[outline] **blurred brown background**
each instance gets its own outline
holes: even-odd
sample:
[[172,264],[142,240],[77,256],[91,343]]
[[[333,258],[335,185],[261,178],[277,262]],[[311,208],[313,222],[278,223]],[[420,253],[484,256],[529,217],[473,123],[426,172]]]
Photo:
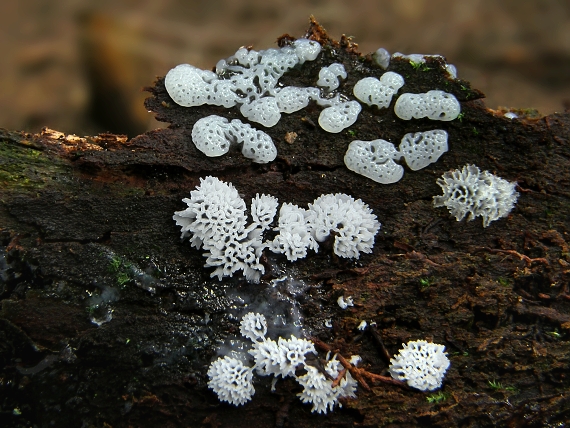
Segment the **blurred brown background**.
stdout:
[[487,95],[487,105],[492,108],[500,106],[537,109],[544,114],[563,110],[570,102],[570,0],[365,0],[349,2],[345,0],[160,0],[104,0],[92,1],[70,0],[3,0],[0,6],[0,127],[37,131],[43,126],[81,135],[105,131],[134,135],[145,130],[161,126],[143,107],[144,94],[141,88],[152,84],[156,76],[163,75],[173,66],[185,62],[204,68],[211,68],[220,59],[233,54],[240,45],[253,45],[256,50],[274,47],[276,38],[285,32],[298,37],[308,28],[308,16],[312,13],[336,40],[344,33],[353,36],[364,54],[383,46],[390,52],[441,54],[458,67],[458,77],[469,80]]

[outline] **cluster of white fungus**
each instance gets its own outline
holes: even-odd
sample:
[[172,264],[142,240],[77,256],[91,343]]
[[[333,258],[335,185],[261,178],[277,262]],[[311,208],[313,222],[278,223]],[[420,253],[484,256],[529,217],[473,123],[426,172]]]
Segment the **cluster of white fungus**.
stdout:
[[318,242],[322,242],[333,233],[335,237],[333,248],[335,255],[346,258],[359,258],[361,252],[370,253],[380,225],[371,209],[359,199],[355,200],[351,196],[339,193],[319,196],[306,210],[288,202],[281,206],[278,223],[274,230],[279,233],[271,240],[264,240],[263,235],[270,228],[277,211],[278,199],[269,195],[256,195],[251,202],[251,224],[247,224],[248,217],[246,204],[231,183],[227,184],[212,176],[201,179],[200,185],[191,192],[191,197],[182,199],[189,207],[184,210],[175,212],[173,218],[182,229],[181,239],[189,238],[193,247],[205,250],[206,266],[215,268],[211,276],[217,276],[219,280],[241,270],[249,281],[258,282],[265,269],[259,260],[265,248],[276,253],[283,253],[290,262],[306,256],[308,250],[318,251]]
[[172,99],[178,104],[185,107],[198,106],[206,104],[221,106],[228,108],[239,104],[242,115],[250,120],[269,127],[273,126],[279,121],[281,112],[274,95],[281,89],[277,87],[278,81],[284,73],[298,64],[314,60],[322,50],[319,43],[305,39],[300,39],[283,48],[258,51],[241,48],[230,58],[218,62],[215,72],[199,69],[187,64],[180,65],[166,73],[165,86]]
[[[279,337],[277,341],[267,338],[267,323],[265,318],[262,314],[250,312],[243,317],[240,326],[240,333],[253,342],[252,349],[247,352],[253,357],[253,367],[248,367],[240,360],[226,356],[213,361],[208,371],[209,380],[208,385],[218,396],[220,400],[236,405],[241,405],[250,400],[254,393],[252,375],[254,370],[259,376],[294,377],[304,389],[297,394],[302,402],[312,404],[312,412],[325,413],[333,410],[338,401],[339,397],[355,397],[357,384],[349,372],[345,372],[334,387],[332,381],[340,376],[343,369],[335,354],[332,358],[327,357],[327,362],[324,368],[324,372],[307,363],[306,354],[317,355],[314,344],[308,340],[291,335],[290,339]],[[306,373],[300,376],[296,375],[297,369],[303,369]]]
[[[359,258],[360,253],[370,253],[380,225],[372,211],[363,201],[341,193],[320,196],[305,209],[290,203],[282,203],[276,225],[274,221],[279,205],[276,197],[258,194],[252,199],[249,218],[246,204],[232,185],[208,175],[184,201],[188,207],[175,213],[173,218],[181,229],[182,238],[189,238],[192,246],[203,250],[207,267],[215,268],[211,275],[221,280],[241,270],[248,280],[257,282],[265,270],[259,259],[265,249],[283,254],[290,262],[306,257],[309,250],[317,252],[321,242],[334,237],[333,252],[340,257]],[[233,56],[219,61],[214,72],[183,64],[169,71],[165,79],[166,90],[175,103],[185,107],[212,105],[228,108],[238,106],[243,117],[266,127],[276,126],[283,113],[290,114],[307,107],[312,100],[322,108],[318,121],[321,128],[330,133],[338,133],[354,124],[362,109],[360,103],[337,91],[347,72],[342,64],[334,63],[321,69],[315,87],[283,86],[278,80],[296,65],[315,60],[321,51],[321,44],[307,39],[299,39],[284,48],[258,51],[241,47]],[[253,375],[274,376],[273,387],[278,378],[293,377],[304,388],[298,395],[301,401],[312,405],[312,412],[325,413],[332,411],[342,397],[355,397],[356,382],[335,356],[328,354],[324,366],[316,366],[311,363],[317,355],[313,342],[294,336],[273,340],[267,337],[268,327],[264,315],[251,312],[242,317],[239,333],[253,343],[251,349],[241,359],[225,356],[213,361],[208,370],[209,386],[221,400],[237,406],[248,402],[254,394]],[[433,130],[406,134],[398,147],[382,139],[351,142],[344,158],[347,168],[382,184],[395,183],[403,177],[402,158],[414,172],[435,162],[448,150],[446,130]],[[433,197],[435,207],[446,206],[458,220],[483,216],[483,226],[508,214],[518,199],[514,184],[467,164],[461,171],[446,172],[438,182],[445,195]],[[192,139],[197,149],[209,157],[223,156],[233,143],[241,145],[243,155],[257,163],[267,163],[276,159],[277,150],[270,136],[237,119],[231,120],[213,114],[197,121],[192,128]],[[390,362],[389,372],[394,377],[423,392],[439,388],[450,363],[443,346],[419,340],[407,343]],[[432,90],[422,94],[405,93],[399,96],[394,106],[396,116],[404,120],[425,118],[447,121],[457,118],[461,110],[459,102],[453,95],[440,90]],[[365,77],[355,84],[351,93],[362,103],[388,109],[394,96],[405,84],[403,77],[395,72],[385,72],[379,77]],[[373,55],[374,61],[384,70],[388,69],[391,58],[405,58],[413,65],[426,63],[426,55],[393,54],[380,47]],[[340,296],[337,301],[342,310],[354,305],[351,297]],[[456,78],[455,66],[443,63],[451,77]],[[274,238],[264,241],[264,234],[270,229]],[[367,322],[361,321],[358,330],[366,330]],[[360,358],[354,355],[350,361],[356,365]],[[328,319],[324,325],[332,327]]]
[[[339,133],[355,123],[362,109],[360,103],[339,92],[340,79],[347,79],[347,73],[343,64],[334,63],[320,69],[316,87],[283,86],[278,80],[296,65],[315,60],[322,50],[318,42],[306,39],[299,39],[282,48],[257,51],[241,47],[232,57],[218,61],[215,72],[199,69],[187,64],[180,65],[169,71],[165,79],[165,86],[170,96],[177,104],[188,107],[206,104],[227,107],[239,106],[240,112],[247,119],[270,128],[278,123],[282,113],[293,113],[307,107],[312,100],[323,108],[317,120],[321,128],[330,133]],[[407,134],[399,152],[382,139],[371,142],[354,141],[344,159],[348,168],[380,183],[393,183],[402,178],[403,168],[395,162],[403,156],[412,170],[420,169],[437,160],[447,148],[447,133],[436,130],[422,133]],[[230,121],[215,114],[196,121],[192,131],[192,139],[198,150],[211,157],[220,156],[228,152],[231,144],[242,144],[242,154],[258,163],[271,162],[277,157],[277,150],[270,136],[236,119]],[[460,104],[453,95],[440,90],[432,90],[422,94],[405,93],[399,96],[394,107],[395,114],[401,119],[424,118],[447,121],[457,118],[460,113]],[[404,77],[388,70],[379,77],[361,78],[353,87],[352,93],[362,103],[380,108],[389,108],[393,97],[404,84]],[[373,55],[375,62],[384,70],[389,66],[390,58],[404,58],[415,64],[424,64],[428,56],[419,54],[405,55],[397,53],[391,56],[385,49],[380,48]],[[450,74],[455,75],[455,68],[444,61]],[[378,147],[380,156],[373,153]],[[281,236],[285,240],[294,238]]]
[[216,72],[202,70],[187,64],[179,65],[167,73],[165,80],[165,87],[171,98],[178,104],[185,107],[199,106],[206,104],[229,108],[239,105],[240,113],[246,118],[267,127],[275,126],[279,121],[282,113],[290,114],[307,106],[311,99],[324,108],[318,122],[326,132],[338,133],[355,122],[361,109],[358,102],[349,100],[344,96],[331,94],[339,85],[339,78],[345,79],[347,74],[342,64],[335,63],[321,69],[317,83],[324,91],[315,87],[297,87],[280,85],[279,80],[287,71],[299,64],[315,60],[321,50],[321,46],[318,42],[305,39],[298,39],[289,46],[258,51],[241,48],[231,57],[219,61],[216,67]]
[[263,131],[257,130],[250,125],[242,122],[238,119],[235,119],[230,122],[225,118],[216,115],[212,115],[199,119],[194,125],[192,131],[192,139],[197,149],[209,157],[215,157],[220,156],[228,152],[232,143],[242,144],[242,154],[257,163],[267,163],[273,161],[277,155],[277,150],[270,136]]
[[448,151],[448,133],[443,130],[433,130],[422,132],[405,134],[397,150],[393,144],[382,139],[370,141],[355,140],[351,142],[344,158],[345,165],[348,169],[382,184],[390,184],[398,181],[403,177],[404,169],[398,162],[403,157],[410,169],[414,171],[424,168],[437,161],[442,154]]
[[444,173],[442,177],[437,180],[437,184],[442,188],[444,194],[440,196],[434,196],[434,207],[446,206],[455,218],[460,222],[466,215],[469,222],[480,215],[483,219],[483,226],[487,227],[491,222],[507,216],[514,207],[519,195],[515,190],[516,182],[510,182],[494,175],[487,171],[482,172],[476,165],[466,165],[460,170],[454,170]]
[[460,113],[461,109],[459,102],[453,95],[440,90],[432,90],[425,93],[416,94],[408,93],[404,93],[398,98],[394,107],[395,114],[400,118],[404,120],[418,119],[427,117],[432,120],[450,121],[456,119]]
[[404,381],[411,387],[424,391],[431,391],[441,387],[444,376],[450,364],[449,359],[444,351],[445,347],[442,345],[432,343],[422,340],[412,341],[402,345],[403,347],[395,357],[390,360],[389,372],[393,378]]

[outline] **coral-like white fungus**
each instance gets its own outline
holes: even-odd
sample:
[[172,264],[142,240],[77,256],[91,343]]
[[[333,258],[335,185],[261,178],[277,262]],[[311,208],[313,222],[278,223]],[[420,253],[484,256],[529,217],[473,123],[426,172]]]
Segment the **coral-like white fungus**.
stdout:
[[270,136],[264,132],[256,129],[250,125],[242,122],[238,119],[235,119],[230,122],[225,118],[215,115],[211,115],[200,119],[194,125],[192,131],[192,139],[197,149],[204,153],[207,157],[215,157],[220,156],[228,152],[232,143],[243,144],[242,149],[242,154],[257,163],[267,163],[273,161],[277,155],[277,150]]
[[307,373],[304,375],[297,378],[298,382],[304,388],[302,392],[297,394],[303,403],[309,403],[313,405],[311,412],[326,413],[330,410],[332,411],[338,400],[339,390],[332,387],[332,382],[327,379],[324,374],[314,367],[308,365],[306,368]]
[[240,333],[245,337],[249,339],[254,342],[264,339],[267,332],[267,323],[265,318],[262,314],[250,312],[243,316],[240,325]]
[[252,380],[252,368],[245,366],[240,360],[226,356],[214,361],[210,366],[207,374],[210,379],[208,383],[209,388],[217,394],[220,401],[225,401],[236,406],[244,404],[251,399],[255,392]]
[[390,184],[399,181],[402,177],[405,169],[394,161],[402,156],[396,149],[393,144],[382,139],[379,139],[371,141],[354,140],[350,143],[344,158],[345,165],[350,170],[382,184]]
[[[348,371],[337,385],[333,387],[333,382],[327,378],[324,374],[314,367],[310,366],[304,366],[307,373],[296,378],[300,385],[304,387],[303,391],[297,394],[302,402],[313,404],[311,412],[325,413],[329,410],[333,410],[338,401],[338,397],[355,397],[356,383]],[[325,366],[325,370],[329,376],[333,379],[337,378],[342,368],[335,355]],[[340,402],[338,406],[342,407]]]
[[337,89],[340,84],[338,78],[346,79],[347,74],[343,65],[339,63],[334,63],[327,67],[323,67],[319,72],[319,78],[316,85],[326,88],[330,91]]
[[[212,363],[208,371],[210,379],[209,387],[214,390],[222,401],[227,401],[235,405],[239,405],[249,400],[254,392],[252,382],[252,370],[263,376],[274,375],[273,388],[277,377],[294,377],[304,389],[298,395],[302,402],[313,404],[312,412],[325,413],[334,408],[340,397],[355,397],[357,383],[347,371],[338,380],[343,368],[335,355],[331,359],[327,354],[327,362],[324,368],[329,378],[322,372],[307,363],[307,354],[317,354],[313,342],[291,335],[290,339],[279,338],[277,342],[265,336],[267,323],[263,315],[256,313],[247,313],[242,319],[240,329],[242,334],[253,342],[253,347],[249,352],[254,360],[254,366],[250,368],[243,365],[241,361],[228,357],[220,358]],[[351,356],[350,361],[355,365],[359,362],[360,356]],[[303,369],[306,373],[300,376],[296,374],[297,369]],[[332,379],[338,379],[337,385],[333,386]]]
[[309,210],[315,214],[311,219],[313,235],[316,241],[323,242],[331,233],[335,231],[335,239],[333,247],[334,253],[341,257],[348,258],[359,258],[361,252],[371,253],[374,242],[374,237],[380,228],[380,224],[368,205],[345,194],[334,194],[322,195],[309,205]]
[[381,108],[387,108],[390,104],[393,96],[404,84],[404,80],[402,76],[393,72],[386,72],[378,79],[374,77],[366,77],[358,81],[353,88],[353,92],[356,98],[369,105],[375,105]]
[[389,371],[393,378],[406,382],[411,387],[424,391],[430,391],[441,387],[444,376],[450,364],[450,362],[444,351],[445,347],[442,345],[431,343],[421,340],[408,342],[400,349],[399,354],[390,360],[390,364]]
[[232,184],[227,184],[209,175],[191,193],[191,198],[182,199],[189,206],[185,210],[175,212],[173,218],[182,229],[181,239],[190,238],[191,245],[198,249],[203,248],[207,258],[205,267],[216,267],[211,276],[217,276],[219,280],[241,270],[248,280],[258,282],[265,269],[259,260],[263,251],[267,247],[273,252],[285,254],[290,262],[306,257],[308,249],[318,251],[317,241],[322,242],[332,232],[336,232],[334,251],[337,255],[347,258],[359,258],[360,252],[370,253],[380,224],[368,205],[345,194],[323,195],[315,200],[308,210],[286,203],[281,206],[278,225],[274,230],[279,232],[272,241],[263,241],[263,233],[270,228],[277,210],[278,202],[274,196],[256,194],[251,204],[253,222],[247,226],[246,204]]
[[262,376],[273,375],[278,376],[282,375],[281,368],[281,364],[283,360],[283,355],[277,343],[273,340],[267,338],[261,341],[254,342],[253,347],[249,352],[254,357],[254,367],[257,373]]
[[201,184],[191,192],[191,198],[182,199],[189,206],[186,210],[175,212],[173,218],[182,229],[182,239],[192,236],[190,241],[193,247],[206,249],[206,267],[217,267],[211,276],[218,276],[219,281],[225,276],[232,276],[237,270],[242,270],[247,279],[257,282],[264,271],[263,265],[259,262],[259,258],[266,245],[262,241],[261,235],[262,229],[261,225],[254,223],[246,227],[247,218],[245,201],[239,196],[236,189],[231,184],[227,184],[212,176],[201,179]]
[[405,159],[410,169],[414,171],[419,170],[437,161],[442,154],[448,151],[448,143],[447,145],[448,136],[447,132],[443,130],[433,130],[424,132],[410,133],[404,136],[399,146],[399,150]]
[[273,196],[263,194],[260,196],[256,193],[256,197],[252,199],[251,208],[251,213],[254,223],[260,226],[263,231],[267,230],[272,222],[276,214],[278,205],[278,199]]
[[353,366],[358,366],[362,360],[362,358],[358,355],[353,355],[349,360],[350,364],[355,365]]
[[437,184],[441,187],[444,193],[442,196],[434,196],[434,207],[446,206],[455,218],[460,222],[466,215],[469,222],[479,216],[483,217],[483,226],[487,227],[491,222],[507,216],[514,207],[519,195],[515,190],[516,183],[508,181],[494,175],[487,171],[482,172],[476,165],[466,165],[460,170],[455,170],[444,173],[442,177],[437,180]]
[[[337,386],[341,389],[339,396],[352,398],[356,397],[357,382],[353,378],[348,370]],[[328,360],[324,370],[334,379],[336,379],[344,368],[338,359],[336,353],[330,360],[328,354],[327,356]],[[361,359],[357,354],[350,357],[349,362],[353,365],[358,365]]]
[[279,217],[278,226],[274,230],[279,232],[272,242],[270,247],[273,252],[285,254],[289,261],[296,261],[297,259],[306,257],[308,248],[318,252],[318,245],[311,233],[311,224],[308,222],[312,214],[308,211],[293,204],[286,203],[281,206]]
[[404,93],[398,98],[394,107],[395,114],[400,118],[404,120],[409,120],[413,118],[418,119],[427,117],[432,120],[450,121],[457,118],[461,110],[460,105],[455,96],[440,90],[432,90],[425,93],[418,94]]
[[295,337],[293,334],[290,339],[285,339],[281,337],[278,340],[278,346],[282,356],[280,363],[280,373],[282,377],[293,376],[298,366],[302,367],[305,363],[306,359],[305,355],[308,353],[312,353],[316,355],[316,351],[313,343],[305,339]]

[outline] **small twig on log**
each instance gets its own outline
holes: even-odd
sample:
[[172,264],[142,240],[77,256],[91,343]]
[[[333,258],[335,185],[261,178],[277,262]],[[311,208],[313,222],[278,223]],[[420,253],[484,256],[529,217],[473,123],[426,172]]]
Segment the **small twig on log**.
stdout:
[[493,249],[486,247],[480,247],[476,249],[476,252],[481,251],[486,251],[492,253],[502,253],[516,256],[525,261],[529,265],[533,263],[533,262],[537,262],[542,263],[548,266],[550,265],[548,261],[544,258],[531,258],[514,250]]
[[335,378],[333,382],[332,385],[333,388],[337,386],[345,375],[347,370],[345,369],[344,369],[340,371],[336,379]]
[[373,338],[378,346],[379,346],[381,353],[381,354],[388,364],[390,361],[391,357],[389,352],[385,346],[375,323],[372,323],[369,328]]
[[432,261],[426,256],[422,253],[415,251],[411,251],[411,252],[395,254],[394,254],[389,257],[394,258],[399,257],[403,257],[409,260],[414,260],[421,261],[436,267],[442,267],[442,265]]
[[[398,380],[388,377],[375,374],[354,366],[339,353],[335,349],[335,353],[339,361],[351,374],[360,384],[365,390],[370,391],[371,389],[365,379],[375,382],[381,382],[402,387],[408,389],[407,384]],[[320,348],[328,352],[334,350],[329,346],[317,338],[310,339]]]
[[522,193],[535,193],[537,192],[531,189],[524,188],[517,184],[517,190],[521,192]]

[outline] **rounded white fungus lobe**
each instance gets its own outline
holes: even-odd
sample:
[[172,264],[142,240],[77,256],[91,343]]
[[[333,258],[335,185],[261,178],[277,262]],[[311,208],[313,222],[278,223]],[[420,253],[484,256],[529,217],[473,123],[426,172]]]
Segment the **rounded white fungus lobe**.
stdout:
[[207,88],[212,80],[216,79],[216,74],[210,71],[200,69],[188,64],[181,64],[170,70],[165,77],[165,88],[172,99],[178,104],[185,107],[198,106],[207,102]]
[[329,92],[330,91],[337,89],[339,85],[338,77],[342,77],[341,78],[346,80],[347,74],[343,65],[339,63],[334,63],[327,67],[323,67],[319,72],[319,78],[316,85],[327,88]]
[[231,120],[231,126],[228,134],[238,142],[243,144],[242,153],[245,157],[251,159],[257,163],[267,163],[273,161],[277,155],[277,150],[270,136],[263,131],[255,129],[250,125],[242,122],[238,119]]
[[361,110],[361,105],[356,101],[350,101],[334,105],[333,105],[322,110],[319,116],[319,124],[324,131],[331,133],[338,133],[355,123]]
[[453,79],[457,79],[457,68],[452,64],[447,64],[446,63],[445,68],[448,73]]
[[433,90],[426,93],[418,94],[404,93],[398,98],[394,107],[395,114],[401,119],[405,120],[425,118],[426,117],[432,120],[450,121],[457,118],[461,110],[459,102],[453,95],[440,90]]
[[283,113],[293,113],[300,110],[308,105],[311,97],[315,95],[315,91],[318,96],[318,90],[315,88],[304,88],[289,86],[281,89],[276,93],[275,97],[279,111]]
[[380,108],[384,108],[388,107],[392,99],[393,94],[397,92],[404,84],[404,80],[402,76],[393,72],[386,72],[381,76],[380,80],[373,77],[367,77],[360,80],[356,83],[353,89],[353,93],[357,99],[369,105],[375,105]]
[[432,130],[428,131],[415,133],[409,133],[404,136],[399,147],[400,153],[402,154],[411,170],[416,171],[436,162],[442,154],[448,151],[448,135],[446,131],[442,130]]
[[273,161],[277,155],[277,150],[270,136],[263,131],[255,129],[250,125],[242,122],[238,119],[235,119],[230,122],[222,116],[212,115],[198,120],[194,125],[192,132],[192,139],[196,147],[208,157],[215,157],[220,156],[228,152],[232,143],[243,144],[242,151],[243,155],[257,163],[267,163]]
[[229,121],[221,116],[211,115],[198,120],[194,125],[192,131],[192,139],[197,149],[209,157],[218,157],[228,152],[230,147],[230,142],[227,137],[227,132],[229,128]]
[[380,67],[384,69],[384,70],[388,68],[390,61],[390,57],[391,57],[389,53],[386,49],[382,48],[380,48],[376,50],[372,56],[375,61]]
[[395,162],[394,159],[398,159],[402,156],[396,149],[392,143],[381,139],[370,141],[366,141],[356,140],[351,142],[344,158],[344,162],[348,169],[382,184],[389,184],[397,182],[402,178],[404,171],[403,167]]
[[321,46],[318,42],[306,39],[298,39],[293,42],[294,49],[301,65],[306,61],[312,61],[316,59],[318,55],[321,51]]
[[254,122],[256,122],[266,127],[271,127],[275,125],[279,122],[281,115],[277,100],[273,97],[264,97],[255,100],[250,103],[241,105],[240,110],[241,114],[246,118]]

